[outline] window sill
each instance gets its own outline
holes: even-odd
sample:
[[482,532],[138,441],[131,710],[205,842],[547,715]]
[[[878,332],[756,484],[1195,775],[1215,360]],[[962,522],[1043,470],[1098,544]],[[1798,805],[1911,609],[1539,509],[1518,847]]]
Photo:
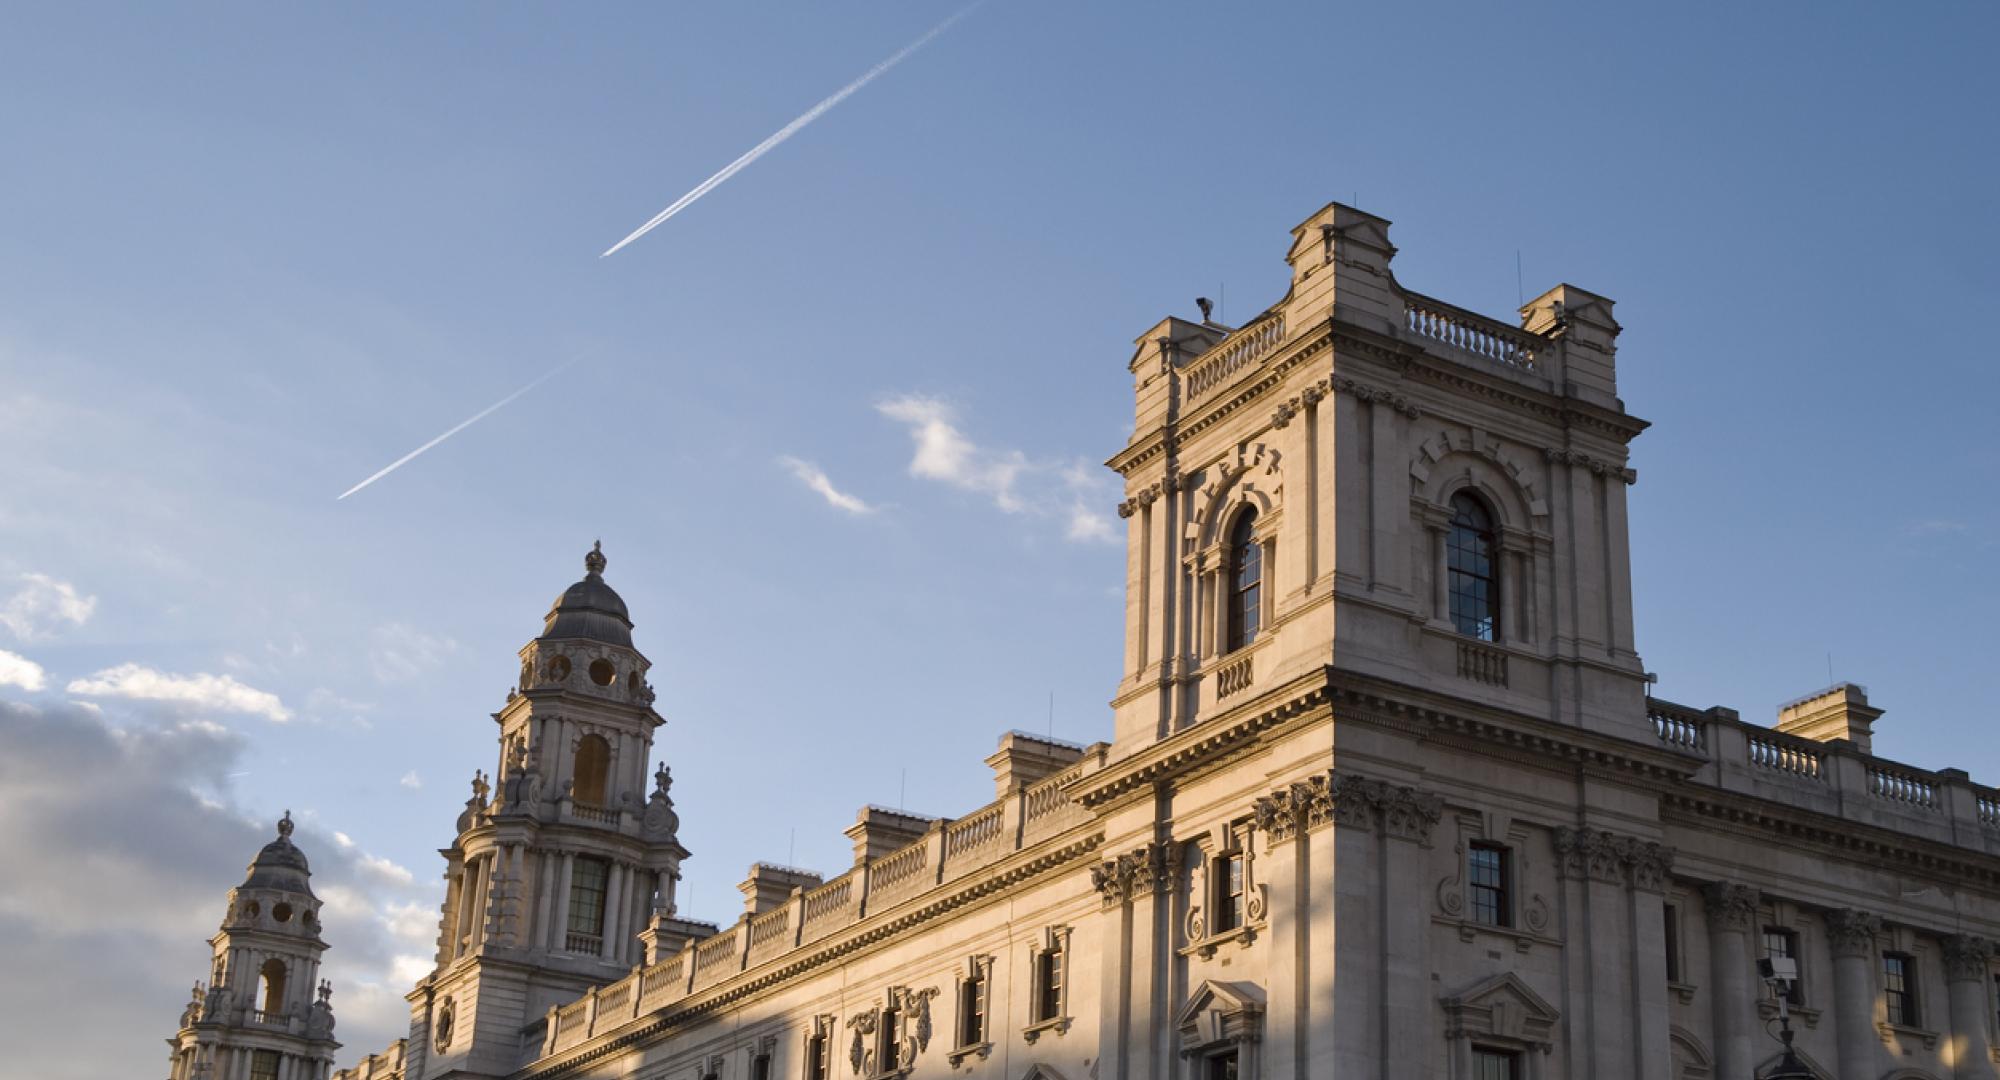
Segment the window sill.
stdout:
[[1202,959],[1207,959],[1213,956],[1220,946],[1235,940],[1242,948],[1249,948],[1266,924],[1262,922],[1256,922],[1225,931],[1191,942],[1178,950],[1181,956],[1195,955]]
[[1886,1022],[1878,1022],[1877,1027],[1878,1033],[1884,1042],[1890,1045],[1894,1045],[1903,1040],[1911,1040],[1920,1041],[1926,1050],[1935,1050],[1940,1040],[1940,1034],[1934,1031]]
[[1038,1022],[1023,1029],[1023,1038],[1030,1043],[1034,1043],[1044,1032],[1052,1032],[1059,1037],[1068,1030],[1073,1019],[1065,1015],[1055,1018]]
[[[1801,1020],[1807,1028],[1816,1028],[1821,1016],[1822,1010],[1800,1004],[1788,1004],[1787,1009],[1788,1016]],[[1776,1019],[1778,1015],[1778,1004],[1769,998],[1761,998],[1758,1003],[1758,1011],[1761,1018],[1768,1021]]]
[[1443,916],[1433,916],[1433,922],[1456,928],[1461,941],[1468,943],[1476,942],[1481,935],[1489,935],[1510,941],[1517,952],[1527,953],[1536,945],[1561,946],[1561,939],[1522,928],[1487,924],[1468,919]]
[[1677,997],[1681,1004],[1686,1005],[1692,1004],[1698,988],[1692,984],[1670,980],[1668,984],[1669,990]]
[[977,1043],[965,1045],[948,1052],[947,1057],[950,1066],[955,1068],[974,1058],[984,1060],[989,1056],[992,1049],[992,1044],[989,1040]]

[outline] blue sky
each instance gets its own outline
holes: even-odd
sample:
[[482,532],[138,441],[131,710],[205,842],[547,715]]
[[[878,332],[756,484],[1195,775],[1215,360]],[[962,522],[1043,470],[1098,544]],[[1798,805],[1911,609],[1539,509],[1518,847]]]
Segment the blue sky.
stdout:
[[[391,1036],[408,958],[427,952],[438,859],[473,769],[493,767],[492,724],[522,645],[599,536],[651,660],[690,860],[687,913],[726,921],[750,860],[841,868],[855,807],[878,801],[956,815],[990,797],[983,757],[1006,728],[1045,728],[1081,742],[1108,736],[1123,572],[1108,457],[1130,428],[1130,339],[1208,294],[1239,322],[1283,292],[1288,228],[1333,198],[1391,217],[1403,284],[1497,316],[1560,280],[1618,299],[1622,397],[1655,426],[1635,443],[1632,512],[1640,648],[1665,697],[1761,719],[1834,675],[1870,686],[1884,755],[2000,781],[1984,674],[1995,648],[1993,350],[2000,276],[1991,6],[1750,5],[1620,11],[1558,6],[1088,4],[995,0],[699,203],[609,260],[597,254],[743,151],[955,10],[947,4],[885,3],[284,8],[69,5],[14,10],[0,48],[0,651],[0,701],[25,756],[51,716],[122,755],[99,779],[166,800],[195,788],[219,849],[198,867],[147,859],[0,890],[0,940],[106,944],[44,913],[76,891],[170,879],[185,903],[146,922],[147,977],[114,985],[80,966],[57,981],[118,1005],[123,1038],[39,1067],[50,1077],[153,1067],[238,867],[285,807],[345,901],[342,1038],[358,1054]],[[574,367],[350,500],[333,496],[473,412],[570,360]],[[37,813],[21,758],[0,783],[18,855]],[[135,810],[130,835],[166,826]]]

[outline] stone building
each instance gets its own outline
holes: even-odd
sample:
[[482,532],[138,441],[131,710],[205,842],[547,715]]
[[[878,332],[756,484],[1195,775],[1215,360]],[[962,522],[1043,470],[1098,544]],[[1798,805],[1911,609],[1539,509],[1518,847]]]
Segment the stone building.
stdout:
[[310,889],[308,859],[290,839],[294,827],[287,812],[277,825],[278,838],[263,847],[249,866],[244,882],[230,892],[221,928],[209,942],[212,954],[210,982],[195,984],[175,1035],[171,1039],[170,1080],[327,1080],[337,1053],[329,985],[317,978],[321,955],[329,945],[321,938],[320,902]]
[[[2000,901],[2000,791],[1872,756],[1869,734],[1882,713],[1858,686],[1840,685],[1785,707],[1772,726],[1651,698],[1635,640],[1628,542],[1629,443],[1646,427],[1618,398],[1613,302],[1563,284],[1501,323],[1402,287],[1392,272],[1388,221],[1335,203],[1291,231],[1289,293],[1243,326],[1166,318],[1136,339],[1134,436],[1108,463],[1124,478],[1128,542],[1124,651],[1109,741],[1081,747],[1010,733],[991,757],[995,800],[938,821],[867,806],[849,829],[855,861],[832,876],[762,864],[749,869],[741,917],[725,928],[677,919],[673,894],[682,858],[664,769],[644,788],[654,713],[625,610],[594,559],[522,654],[521,682],[498,715],[497,794],[474,793],[450,849],[437,967],[412,990],[409,1040],[344,1077],[727,1080],[874,1078],[1549,1080],[1747,1078],[1766,1074],[1782,1049],[1768,1031],[1782,1010],[1814,1075],[1851,1080],[1994,1077]],[[1767,984],[1760,959],[1798,978]]]

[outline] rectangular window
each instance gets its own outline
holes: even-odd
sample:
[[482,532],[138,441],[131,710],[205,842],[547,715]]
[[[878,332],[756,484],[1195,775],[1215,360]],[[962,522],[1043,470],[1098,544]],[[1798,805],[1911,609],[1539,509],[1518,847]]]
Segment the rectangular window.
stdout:
[[753,1058],[751,1068],[751,1080],[771,1080],[771,1056],[767,1054],[759,1054]]
[[959,1013],[960,1019],[958,1045],[962,1047],[977,1045],[986,1041],[986,1021],[984,1003],[985,982],[982,976],[974,975],[963,980],[960,989]]
[[253,1053],[251,1064],[250,1080],[277,1080],[280,1058],[277,1052],[265,1050],[258,1050]]
[[1053,946],[1038,954],[1036,975],[1037,997],[1034,1021],[1039,1022],[1057,1020],[1062,1014],[1062,952],[1060,946]]
[[1915,960],[1906,954],[1884,953],[1883,958],[1884,988],[1887,1021],[1891,1024],[1906,1027],[1919,1027],[1921,1021],[1916,992]]
[[1676,905],[1668,904],[1663,906],[1664,926],[1665,967],[1668,981],[1677,983],[1682,981],[1680,966],[1680,951],[1678,913]]
[[1213,867],[1215,890],[1214,908],[1215,914],[1213,933],[1221,933],[1242,927],[1245,920],[1245,875],[1244,854],[1239,850],[1222,853],[1214,860]]
[[806,1080],[830,1080],[831,1058],[829,1051],[829,1036],[822,1030],[812,1035],[808,1041],[806,1057]]
[[1238,1080],[1238,1055],[1234,1050],[1205,1059],[1202,1080]]
[[605,860],[579,856],[573,860],[569,901],[567,930],[569,934],[600,938],[603,930],[604,911],[609,865]]
[[1521,1080],[1519,1055],[1515,1052],[1476,1047],[1473,1051],[1472,1080]]
[[1489,843],[1477,843],[1472,846],[1469,859],[1468,884],[1468,900],[1473,920],[1481,924],[1499,927],[1511,927],[1512,921],[1508,882],[1509,862],[1507,848]]
[[[1797,966],[1799,958],[1799,940],[1796,931],[1779,927],[1766,927],[1763,932],[1763,945],[1766,959],[1789,959]],[[1788,986],[1785,997],[1787,1004],[1794,1007],[1802,1005],[1804,1000],[1802,985],[1802,968],[1800,968],[1801,978],[1796,979]]]
[[892,1072],[899,1067],[900,1036],[898,1030],[901,1015],[897,1009],[891,1007],[881,1010],[878,1023],[878,1071],[882,1073]]

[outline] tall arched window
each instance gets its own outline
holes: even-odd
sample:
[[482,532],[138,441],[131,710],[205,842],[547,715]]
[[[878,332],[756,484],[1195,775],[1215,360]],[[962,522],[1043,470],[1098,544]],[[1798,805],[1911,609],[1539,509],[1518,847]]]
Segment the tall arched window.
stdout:
[[287,967],[283,960],[272,958],[265,961],[260,970],[261,1011],[270,1016],[277,1016],[284,1011],[287,976]]
[[609,767],[609,744],[602,736],[586,735],[579,742],[574,763],[572,797],[576,802],[602,807],[606,801],[606,785]]
[[1226,605],[1224,652],[1234,651],[1250,643],[1259,632],[1261,617],[1262,550],[1254,534],[1255,510],[1244,510],[1236,519],[1229,534],[1228,579],[1229,594]]
[[1499,599],[1496,563],[1497,547],[1492,516],[1483,503],[1471,495],[1461,492],[1451,500],[1452,517],[1447,542],[1447,557],[1450,615],[1457,632],[1486,641],[1498,640]]

